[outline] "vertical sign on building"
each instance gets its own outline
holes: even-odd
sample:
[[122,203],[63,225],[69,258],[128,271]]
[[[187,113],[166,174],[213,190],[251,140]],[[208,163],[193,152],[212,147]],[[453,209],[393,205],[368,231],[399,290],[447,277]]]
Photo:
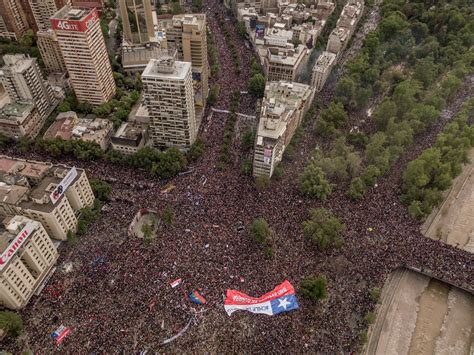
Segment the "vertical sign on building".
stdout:
[[36,224],[32,222],[28,222],[25,226],[10,244],[0,256],[0,271],[3,269],[11,258],[16,252],[24,243],[32,232],[37,228]]
[[61,181],[50,195],[51,203],[52,201],[53,205],[58,201],[65,192],[72,182],[77,176],[77,171],[75,167],[73,167]]

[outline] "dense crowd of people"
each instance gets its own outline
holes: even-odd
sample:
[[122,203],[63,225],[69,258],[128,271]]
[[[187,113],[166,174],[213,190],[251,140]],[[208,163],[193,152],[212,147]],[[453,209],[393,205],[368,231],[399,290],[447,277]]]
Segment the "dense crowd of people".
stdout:
[[[72,160],[68,164],[86,168],[89,176],[112,182],[113,190],[100,218],[76,244],[62,249],[58,267],[42,294],[34,299],[22,313],[26,324],[25,342],[10,343],[6,349],[17,350],[23,346],[35,352],[50,352],[54,351],[100,353],[125,352],[278,352],[288,348],[293,352],[352,352],[358,347],[360,331],[366,328],[364,315],[375,307],[369,293],[376,287],[380,288],[390,273],[398,267],[416,268],[443,280],[472,290],[474,270],[471,254],[424,237],[419,233],[419,223],[409,218],[406,208],[399,201],[400,174],[406,161],[399,162],[391,175],[384,178],[359,201],[348,200],[342,187],[337,187],[327,202],[318,202],[301,196],[297,189],[297,178],[316,142],[307,134],[300,144],[294,161],[283,163],[284,177],[263,191],[256,190],[251,178],[239,174],[238,163],[217,169],[220,146],[227,114],[213,112],[211,121],[203,123],[202,137],[206,140],[207,151],[193,166],[192,172],[173,179],[174,190],[163,194],[164,182],[153,180],[143,171],[126,167],[119,168],[104,161],[86,163]],[[223,296],[228,287],[259,297],[287,278],[297,289],[302,278],[325,274],[328,280],[328,298],[317,305],[299,297],[300,310],[272,317],[241,312],[228,317],[224,311]],[[246,49],[236,31],[231,31],[242,62],[242,74],[236,75],[224,36],[218,28],[218,17],[227,18],[226,23],[233,28],[234,21],[219,1],[208,0],[206,12],[219,54],[221,74],[212,80],[221,86],[221,94],[215,107],[227,109],[233,89],[245,91],[252,52]],[[342,249],[320,252],[302,235],[301,224],[308,216],[308,209],[323,206],[330,209],[347,225]],[[127,236],[127,229],[135,213],[142,207],[162,211],[168,206],[174,211],[174,222],[170,226],[162,223],[152,244],[145,247],[143,240]],[[239,226],[249,224],[258,217],[264,217],[271,227],[275,256],[267,260],[264,253]],[[73,330],[58,348],[50,334],[62,323]],[[238,112],[254,114],[255,99],[243,93]],[[191,291],[198,291],[208,302],[198,307],[186,298]],[[41,160],[49,159],[33,151],[24,156]],[[173,289],[169,283],[179,278],[184,282]],[[329,99],[331,90],[323,93]]]

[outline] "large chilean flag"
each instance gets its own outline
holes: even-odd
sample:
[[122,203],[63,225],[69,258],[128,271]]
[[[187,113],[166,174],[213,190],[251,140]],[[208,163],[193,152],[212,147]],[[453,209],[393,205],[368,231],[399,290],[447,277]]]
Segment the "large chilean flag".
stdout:
[[240,310],[248,311],[254,313],[258,313],[270,315],[275,315],[284,312],[294,310],[299,308],[296,298],[294,289],[289,281],[285,280],[284,282],[277,286],[270,292],[258,298],[255,298],[238,291],[228,289],[226,293],[226,299],[224,303],[225,310],[229,316],[234,312]]

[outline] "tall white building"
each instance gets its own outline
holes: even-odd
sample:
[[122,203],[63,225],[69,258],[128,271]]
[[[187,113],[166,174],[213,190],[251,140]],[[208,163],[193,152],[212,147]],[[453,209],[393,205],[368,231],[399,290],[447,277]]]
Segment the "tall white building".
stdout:
[[44,80],[43,76],[38,65],[36,58],[30,58],[23,54],[9,55],[2,56],[5,64],[0,71],[0,78],[9,96],[12,101],[24,101],[31,100],[34,102],[41,117],[46,117],[53,110],[56,103],[52,90],[48,82]]
[[51,270],[58,258],[58,253],[51,240],[48,234],[41,223],[22,216],[17,215],[6,220],[6,230],[0,232],[0,304],[5,307],[12,309],[19,309],[24,307],[49,274]]
[[144,101],[148,109],[150,121],[150,137],[155,147],[166,147],[189,148],[195,141],[199,127],[196,119],[194,103],[194,96],[191,69],[191,63],[185,62],[175,61],[172,56],[167,56],[159,59],[152,59],[147,66],[142,75],[142,79],[144,86]]
[[108,101],[115,95],[116,89],[111,67],[104,39],[100,25],[99,15],[96,9],[85,9],[65,6],[55,14],[51,20],[52,28],[55,32],[64,60],[69,76],[70,81],[79,102],[87,102],[93,105],[99,105]]

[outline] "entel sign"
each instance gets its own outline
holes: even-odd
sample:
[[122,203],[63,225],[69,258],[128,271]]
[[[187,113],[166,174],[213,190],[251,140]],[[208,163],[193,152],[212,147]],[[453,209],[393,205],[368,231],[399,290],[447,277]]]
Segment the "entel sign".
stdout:
[[0,256],[0,272],[5,267],[7,263],[16,252],[22,245],[26,240],[32,231],[36,229],[36,225],[32,222],[28,222],[22,230],[11,243],[7,248]]
[[85,32],[91,27],[95,24],[99,17],[96,9],[93,9],[86,17],[81,20],[70,20],[50,19],[52,26],[54,30],[62,31]]

